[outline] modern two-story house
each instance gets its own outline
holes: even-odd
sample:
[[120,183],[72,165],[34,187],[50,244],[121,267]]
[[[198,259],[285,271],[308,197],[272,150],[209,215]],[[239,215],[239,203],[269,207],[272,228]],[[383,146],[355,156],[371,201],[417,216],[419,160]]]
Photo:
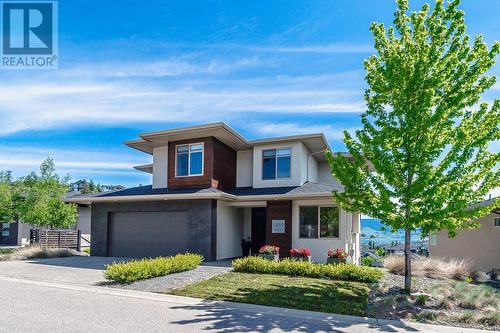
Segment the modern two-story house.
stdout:
[[209,261],[241,256],[241,240],[250,236],[252,243],[252,251],[256,253],[263,244],[279,245],[281,256],[288,256],[290,248],[309,247],[314,261],[326,261],[328,249],[342,248],[350,252],[350,262],[359,263],[360,253],[360,214],[346,212],[333,202],[332,191],[344,189],[332,176],[324,154],[330,148],[324,134],[299,135],[249,141],[223,122],[205,125],[140,134],[140,139],[124,142],[128,146],[152,156],[152,164],[136,166],[136,169],[152,174],[152,185],[132,188],[85,198],[72,198],[67,201],[91,205],[92,256],[145,257],[174,254],[188,251],[202,254]]

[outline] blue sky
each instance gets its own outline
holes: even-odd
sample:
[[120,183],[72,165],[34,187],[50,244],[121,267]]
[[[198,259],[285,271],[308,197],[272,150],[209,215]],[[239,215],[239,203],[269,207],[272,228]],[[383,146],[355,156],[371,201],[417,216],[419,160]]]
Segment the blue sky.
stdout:
[[[59,70],[0,71],[0,169],[13,170],[16,177],[36,168],[46,156],[53,156],[60,173],[69,173],[74,180],[84,178],[103,183],[118,183],[128,186],[151,183],[150,176],[132,169],[133,165],[151,163],[151,157],[124,146],[123,141],[137,138],[138,133],[223,120],[249,139],[324,131],[335,151],[344,149],[341,139],[343,129],[354,130],[360,126],[359,115],[364,109],[363,93],[365,85],[362,62],[373,52],[369,24],[374,21],[391,24],[395,1],[343,1],[126,1],[60,0],[59,5]],[[496,0],[486,1],[463,0],[462,7],[465,11],[469,35],[482,33],[489,44],[499,38],[500,24],[500,2]],[[500,87],[499,83],[484,98],[490,100],[499,95]],[[411,1],[412,8],[418,8],[424,1]],[[492,71],[496,76],[499,72],[498,65]]]

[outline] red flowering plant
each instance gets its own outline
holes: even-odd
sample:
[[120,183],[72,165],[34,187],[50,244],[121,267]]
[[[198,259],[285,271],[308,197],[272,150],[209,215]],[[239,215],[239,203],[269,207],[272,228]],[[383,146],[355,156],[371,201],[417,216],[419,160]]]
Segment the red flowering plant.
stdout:
[[269,254],[267,255],[275,254],[273,255],[279,254],[279,252],[280,248],[278,246],[268,245],[264,245],[259,249],[259,253],[262,254]]
[[338,248],[335,250],[328,250],[327,254],[329,258],[337,258],[341,260],[345,260],[348,256],[348,254],[344,249]]
[[294,249],[290,250],[290,255],[294,257],[307,257],[311,256],[311,252],[309,248],[297,248],[299,249]]

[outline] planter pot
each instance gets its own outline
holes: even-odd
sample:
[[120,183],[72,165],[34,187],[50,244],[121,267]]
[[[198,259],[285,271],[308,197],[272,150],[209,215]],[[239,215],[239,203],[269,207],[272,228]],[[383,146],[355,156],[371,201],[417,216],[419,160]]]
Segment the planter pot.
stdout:
[[249,256],[251,248],[251,245],[249,244],[242,244],[241,246],[242,250],[242,254],[244,258],[245,257]]
[[300,261],[304,261],[311,262],[311,256],[305,256],[307,257],[301,256],[293,256],[292,254],[291,258],[294,260]]
[[333,257],[328,257],[327,259],[327,263],[330,264],[334,264],[345,263],[346,261],[346,259],[335,258]]
[[274,261],[278,261],[279,259],[279,254],[259,254],[258,256],[268,260]]

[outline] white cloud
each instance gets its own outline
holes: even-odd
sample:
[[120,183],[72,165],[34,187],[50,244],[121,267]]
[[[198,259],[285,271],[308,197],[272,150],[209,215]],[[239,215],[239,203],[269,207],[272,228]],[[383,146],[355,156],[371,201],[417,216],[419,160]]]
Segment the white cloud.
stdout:
[[365,104],[354,99],[351,92],[343,90],[322,90],[314,87],[301,89],[272,88],[255,86],[247,88],[241,87],[232,88],[227,86],[215,89],[209,85],[196,88],[166,86],[149,82],[137,82],[129,81],[121,82],[99,80],[90,82],[75,79],[64,82],[47,82],[37,83],[13,82],[8,86],[0,86],[0,135],[5,135],[24,130],[53,128],[78,124],[92,124],[115,125],[145,122],[198,122],[219,120],[225,115],[244,112],[303,114],[313,112],[335,113],[340,112],[362,112]]
[[280,124],[259,124],[255,126],[258,130],[258,132],[265,135],[282,136],[300,134],[324,133],[328,139],[333,140],[340,140],[344,138],[343,131],[347,130],[351,133],[355,133],[353,132],[359,128],[351,127],[345,128],[339,127],[335,127],[328,125],[313,125],[309,126],[297,123],[284,123]]
[[315,45],[291,46],[271,46],[255,47],[252,49],[259,51],[277,52],[292,53],[374,53],[375,51],[372,45],[364,44],[354,44],[337,43],[333,44]]
[[151,163],[151,156],[144,154],[140,154],[136,157],[130,153],[125,153],[118,149],[114,150],[99,151],[95,150],[63,149],[54,149],[42,148],[31,146],[20,146],[16,147],[6,146],[0,146],[0,170],[15,170],[15,177],[23,176],[32,171],[37,170],[40,164],[49,156],[53,158],[58,172],[61,174],[76,174],[80,173],[89,174],[107,174],[124,175],[137,174],[139,171],[134,171],[133,166],[147,163]]

